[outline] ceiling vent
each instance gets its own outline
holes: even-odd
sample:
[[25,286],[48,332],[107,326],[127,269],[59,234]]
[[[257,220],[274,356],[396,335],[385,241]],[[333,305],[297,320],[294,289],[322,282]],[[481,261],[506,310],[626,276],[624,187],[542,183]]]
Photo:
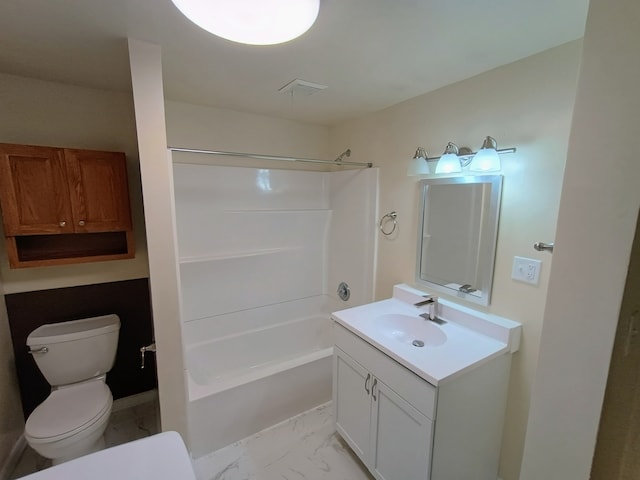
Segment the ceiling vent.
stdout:
[[321,91],[327,88],[327,86],[299,79],[296,79],[281,87],[278,91],[283,94],[287,94],[293,96],[309,96]]

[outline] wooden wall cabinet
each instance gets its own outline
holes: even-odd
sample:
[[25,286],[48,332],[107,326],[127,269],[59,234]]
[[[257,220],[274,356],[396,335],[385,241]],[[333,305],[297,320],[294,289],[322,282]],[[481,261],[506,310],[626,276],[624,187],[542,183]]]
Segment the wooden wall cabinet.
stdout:
[[16,268],[130,258],[135,255],[129,199],[126,164],[124,153],[8,144],[0,144],[0,204],[10,266]]

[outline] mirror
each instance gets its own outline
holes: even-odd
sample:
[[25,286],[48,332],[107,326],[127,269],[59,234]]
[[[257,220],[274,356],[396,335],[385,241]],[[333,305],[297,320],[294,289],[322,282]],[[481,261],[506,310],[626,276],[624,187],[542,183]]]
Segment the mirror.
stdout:
[[483,305],[489,305],[491,295],[502,183],[502,175],[485,175],[481,176],[464,176],[447,178],[427,179],[421,182],[423,193],[420,218],[417,261],[417,283],[439,292],[448,294]]

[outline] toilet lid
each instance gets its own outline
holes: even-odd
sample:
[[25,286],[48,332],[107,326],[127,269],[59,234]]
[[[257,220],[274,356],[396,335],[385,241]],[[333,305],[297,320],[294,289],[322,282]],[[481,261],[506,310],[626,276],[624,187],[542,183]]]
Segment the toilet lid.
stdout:
[[83,384],[59,389],[51,392],[48,398],[34,410],[27,420],[25,427],[25,434],[34,439],[62,439],[83,430],[92,424],[111,408],[112,402],[112,396],[110,390],[103,381],[92,381]]

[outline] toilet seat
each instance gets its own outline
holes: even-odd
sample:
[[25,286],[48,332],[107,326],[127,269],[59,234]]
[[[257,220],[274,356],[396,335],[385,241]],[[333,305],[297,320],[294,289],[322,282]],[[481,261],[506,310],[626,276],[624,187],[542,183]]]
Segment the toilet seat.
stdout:
[[72,386],[64,387],[53,391],[46,400],[35,409],[27,420],[25,427],[25,435],[30,442],[37,443],[45,443],[56,442],[74,436],[100,422],[104,416],[110,414],[113,400],[110,390],[103,381],[98,380]]

